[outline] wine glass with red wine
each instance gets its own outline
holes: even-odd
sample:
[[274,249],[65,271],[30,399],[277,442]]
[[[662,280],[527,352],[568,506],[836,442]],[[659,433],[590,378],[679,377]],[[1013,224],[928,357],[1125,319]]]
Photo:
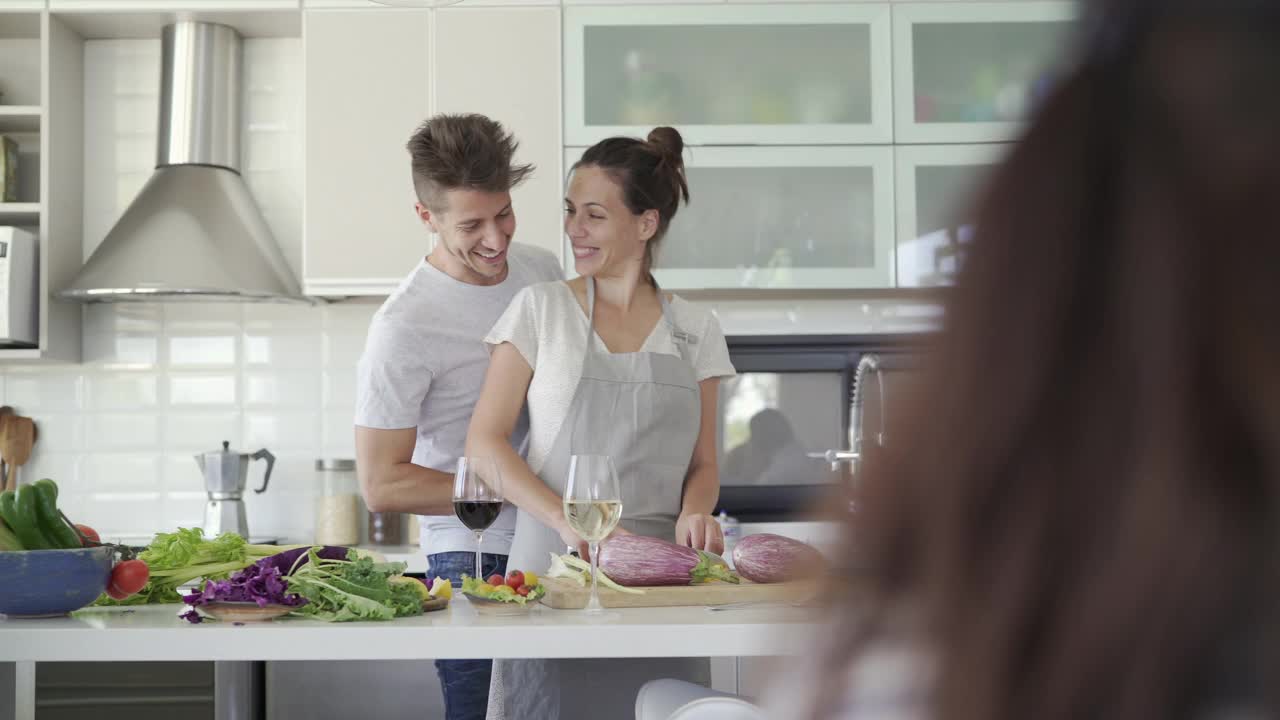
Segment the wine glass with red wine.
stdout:
[[482,542],[484,531],[496,521],[503,507],[503,498],[501,490],[501,480],[496,460],[486,457],[460,457],[457,462],[452,500],[455,514],[464,525],[476,534],[477,541],[475,571],[475,578],[482,581]]

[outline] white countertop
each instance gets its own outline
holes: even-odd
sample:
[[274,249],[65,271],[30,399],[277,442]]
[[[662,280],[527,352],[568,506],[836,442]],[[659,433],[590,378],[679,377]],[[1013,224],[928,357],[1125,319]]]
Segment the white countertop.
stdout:
[[467,600],[456,597],[447,610],[384,622],[325,623],[292,617],[240,625],[210,621],[194,625],[176,617],[186,606],[161,605],[132,608],[90,608],[62,618],[10,619],[0,615],[0,662],[100,661],[369,660],[565,657],[761,656],[799,654],[811,646],[819,627],[807,609],[751,608],[712,612],[703,607],[632,608],[607,611],[600,619],[578,611],[557,610],[538,605],[525,616],[479,616]]

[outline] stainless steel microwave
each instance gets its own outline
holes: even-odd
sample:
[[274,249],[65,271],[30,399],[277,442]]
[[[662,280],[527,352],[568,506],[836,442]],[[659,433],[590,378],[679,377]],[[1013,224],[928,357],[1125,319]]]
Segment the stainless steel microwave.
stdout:
[[15,347],[24,348],[37,347],[39,342],[38,303],[39,284],[38,279],[38,243],[35,235],[20,227],[0,227],[0,347]]
[[830,450],[846,455],[852,446],[852,401],[859,361],[873,355],[884,374],[877,373],[862,395],[869,396],[862,419],[864,436],[873,436],[890,404],[886,386],[896,385],[912,372],[928,338],[924,335],[870,335],[862,336],[729,336],[730,357],[738,374],[721,382],[719,391],[718,454],[721,508],[738,518],[762,521],[787,519],[804,512],[830,492],[834,484],[850,482],[852,464],[822,458]]

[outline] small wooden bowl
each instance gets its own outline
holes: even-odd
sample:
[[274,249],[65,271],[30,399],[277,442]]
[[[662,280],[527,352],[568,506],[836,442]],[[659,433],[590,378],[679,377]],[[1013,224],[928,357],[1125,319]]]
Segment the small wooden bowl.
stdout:
[[293,607],[276,604],[270,604],[262,606],[249,602],[213,602],[198,607],[199,611],[219,620],[227,622],[253,622],[268,621],[287,614],[292,611]]

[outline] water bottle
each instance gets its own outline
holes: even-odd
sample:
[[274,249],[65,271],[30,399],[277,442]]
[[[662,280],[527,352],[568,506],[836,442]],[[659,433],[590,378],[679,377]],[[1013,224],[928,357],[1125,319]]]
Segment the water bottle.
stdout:
[[721,527],[724,540],[724,552],[723,556],[728,564],[732,567],[733,563],[732,558],[732,552],[734,547],[740,536],[740,528],[739,521],[735,518],[729,515],[722,509],[718,514],[717,519]]

